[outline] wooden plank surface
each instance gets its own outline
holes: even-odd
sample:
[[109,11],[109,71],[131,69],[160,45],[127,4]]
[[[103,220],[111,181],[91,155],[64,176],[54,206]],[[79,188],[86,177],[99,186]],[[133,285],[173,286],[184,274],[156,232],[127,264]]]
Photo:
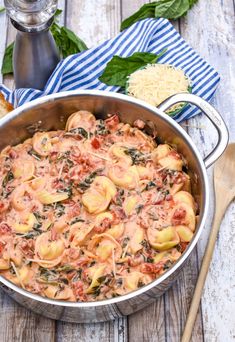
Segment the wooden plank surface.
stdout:
[[[234,96],[235,90],[235,35],[234,2],[231,0],[217,1],[215,7],[215,1],[209,0],[207,1],[199,1],[198,5],[194,8],[184,20],[181,20],[181,30],[182,34],[192,46],[218,70],[221,76],[221,82],[213,101],[215,106],[223,116],[228,125],[230,133],[230,141],[235,141],[235,123],[234,119],[235,107],[235,100]],[[206,342],[223,341],[235,341],[235,282],[234,278],[235,268],[232,261],[235,257],[234,242],[235,241],[234,232],[235,207],[232,205],[226,215],[222,225],[208,276],[202,301],[204,336]],[[215,145],[217,139],[217,135],[211,124],[204,116],[190,120],[191,126],[204,126],[204,129],[200,130],[189,128],[189,132],[192,137],[203,154],[208,154]],[[209,214],[203,234],[198,245],[199,261],[202,257],[210,228],[213,212],[213,197],[212,168],[208,172],[210,177],[211,199]]]
[[[1,293],[0,298],[1,312],[5,312],[0,317],[1,337],[0,341],[60,341],[111,341],[135,341],[179,342],[188,310],[210,226],[213,210],[213,202],[211,202],[210,213],[204,232],[204,236],[178,280],[168,292],[149,307],[133,315],[115,321],[95,324],[73,324],[58,322],[44,318],[29,312]],[[235,140],[235,122],[233,118],[235,111],[235,66],[235,38],[234,5],[233,0],[213,1],[200,0],[187,17],[174,24],[186,40],[223,75],[221,84],[214,101],[215,106],[221,111],[229,124],[231,135],[231,140]],[[235,340],[235,301],[234,267],[230,260],[235,260],[234,248],[230,242],[234,240],[235,218],[235,206],[232,205],[224,220],[202,301],[202,310],[198,315],[192,339],[196,342],[229,342]],[[117,34],[119,30],[121,20],[130,15],[143,4],[150,1],[140,0],[101,0],[97,1],[93,0],[59,0],[59,8],[64,9],[61,21],[78,34],[86,43],[90,47]],[[203,154],[208,153],[215,144],[217,135],[205,117],[198,117],[189,121],[189,126],[188,130]],[[0,23],[0,64],[5,46],[13,40],[15,32],[11,25],[6,26],[6,16],[2,13]],[[8,86],[13,87],[12,78],[6,77],[3,82]],[[212,173],[210,169],[209,173],[212,190]],[[194,129],[198,126],[203,126],[203,129]],[[0,7],[4,1],[0,0]]]

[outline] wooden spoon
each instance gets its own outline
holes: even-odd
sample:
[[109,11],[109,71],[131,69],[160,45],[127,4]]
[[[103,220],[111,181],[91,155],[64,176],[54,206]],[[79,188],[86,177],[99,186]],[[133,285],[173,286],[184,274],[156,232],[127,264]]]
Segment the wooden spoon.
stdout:
[[221,158],[216,162],[214,170],[214,178],[215,200],[215,211],[213,223],[209,239],[203,259],[199,275],[193,297],[190,308],[181,342],[190,342],[192,332],[197,314],[200,302],[203,289],[215,246],[216,240],[219,230],[222,219],[226,210],[228,206],[235,196],[235,143],[233,143],[228,145],[228,146]]

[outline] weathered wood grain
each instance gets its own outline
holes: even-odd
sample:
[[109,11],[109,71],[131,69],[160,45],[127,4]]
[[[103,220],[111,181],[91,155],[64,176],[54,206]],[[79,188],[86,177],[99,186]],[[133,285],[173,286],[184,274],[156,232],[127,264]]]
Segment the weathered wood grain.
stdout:
[[143,5],[146,3],[148,3],[152,1],[144,0],[137,0],[133,1],[123,0],[121,2],[121,21],[122,21],[133,14],[135,12]]
[[[234,4],[232,0],[218,1],[200,1],[192,10],[186,18],[182,20],[182,34],[189,43],[218,70],[221,76],[221,82],[213,102],[215,106],[224,117],[228,125],[230,133],[230,140],[234,142],[235,136],[235,123],[234,119],[235,105],[234,92],[235,82],[235,68],[234,64],[235,56],[235,35]],[[234,235],[235,209],[233,204],[228,211],[221,226],[220,232],[209,274],[206,282],[204,294],[202,299],[203,319],[205,342],[224,341],[234,341],[235,337],[235,293],[234,266],[231,260],[234,260],[234,243],[235,239]],[[192,126],[204,126],[205,128],[201,130],[189,127],[190,134],[200,149],[202,154],[208,154],[214,146],[217,139],[217,135],[211,124],[204,116],[189,120]],[[213,212],[213,195],[211,198],[210,213],[201,239],[198,246],[199,256],[200,260],[204,252],[205,246],[210,229]],[[212,174],[212,170],[209,170],[209,174],[211,194],[213,194]]]
[[[0,31],[1,35],[0,44],[0,67],[2,64],[3,59],[6,43],[7,34],[6,30],[7,22],[6,14],[7,13],[4,12],[0,13]],[[2,0],[0,0],[0,7],[3,7],[4,3],[4,1]],[[2,79],[2,75],[0,72],[0,82],[2,82],[3,78]]]
[[101,42],[114,36],[118,33],[119,29],[120,21],[120,0],[98,0],[100,1],[92,0],[88,1],[76,0],[71,0],[67,2],[67,14],[66,25],[74,31],[78,36],[84,40],[88,47],[94,46]]
[[[183,329],[191,299],[198,274],[198,265],[197,250],[195,249],[190,258],[187,264],[183,269],[180,276],[176,282],[173,286],[165,295],[165,306],[166,314],[165,312],[166,330],[166,341],[179,341],[182,334]],[[199,311],[197,317],[194,332],[191,341],[196,342],[203,341],[203,330],[201,316],[201,311]]]
[[147,342],[165,342],[166,340],[165,317],[164,312],[165,314],[164,303],[164,295],[154,303],[148,307],[136,313],[129,316],[128,319],[128,331],[129,341],[132,342],[140,341]]
[[113,341],[116,342],[127,342],[127,337],[126,333],[127,331],[126,322],[126,318],[120,319],[115,321],[109,322],[90,324],[73,324],[62,322],[57,322],[56,337],[56,342],[78,342],[76,341],[83,342],[83,341],[90,342],[102,341],[107,342]]
[[41,316],[37,315],[22,307],[16,303],[6,295],[1,291],[0,298],[0,342],[29,342],[33,341],[38,342],[52,342],[56,339],[54,334],[55,330],[54,326],[55,322],[54,321]]

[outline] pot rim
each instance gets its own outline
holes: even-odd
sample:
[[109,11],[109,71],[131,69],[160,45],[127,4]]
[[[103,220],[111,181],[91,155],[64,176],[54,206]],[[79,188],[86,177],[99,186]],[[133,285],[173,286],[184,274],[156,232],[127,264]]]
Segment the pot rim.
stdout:
[[171,275],[184,263],[191,253],[196,245],[202,232],[208,212],[209,204],[209,185],[205,165],[201,156],[195,144],[185,130],[172,118],[159,109],[141,100],[122,94],[99,90],[77,90],[73,91],[66,91],[41,97],[14,109],[11,113],[0,119],[0,127],[6,124],[22,113],[34,107],[47,102],[50,103],[57,99],[82,95],[108,97],[119,99],[125,102],[132,103],[149,110],[159,116],[177,130],[187,142],[193,151],[197,159],[197,161],[200,166],[203,177],[203,185],[204,189],[203,198],[204,202],[203,215],[202,214],[200,225],[195,233],[193,238],[188,247],[172,267],[155,280],[148,284],[136,290],[121,296],[100,301],[84,302],[73,302],[50,299],[27,291],[17,286],[2,276],[0,274],[0,283],[17,292],[22,295],[34,300],[45,303],[58,306],[76,308],[84,308],[102,306],[113,304],[125,301],[141,295],[155,287]]

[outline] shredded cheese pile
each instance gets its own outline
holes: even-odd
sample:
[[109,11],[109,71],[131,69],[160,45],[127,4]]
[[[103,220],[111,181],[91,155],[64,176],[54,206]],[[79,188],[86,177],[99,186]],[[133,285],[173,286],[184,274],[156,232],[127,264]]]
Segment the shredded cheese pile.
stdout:
[[[187,92],[190,84],[189,80],[181,69],[177,69],[172,66],[164,64],[149,64],[144,69],[140,69],[136,71],[129,76],[128,83],[127,93],[134,97],[145,101],[152,105],[157,106],[166,99],[171,96],[177,93],[183,92]],[[171,107],[170,112],[174,111],[182,107],[182,104],[176,104],[175,106]]]

